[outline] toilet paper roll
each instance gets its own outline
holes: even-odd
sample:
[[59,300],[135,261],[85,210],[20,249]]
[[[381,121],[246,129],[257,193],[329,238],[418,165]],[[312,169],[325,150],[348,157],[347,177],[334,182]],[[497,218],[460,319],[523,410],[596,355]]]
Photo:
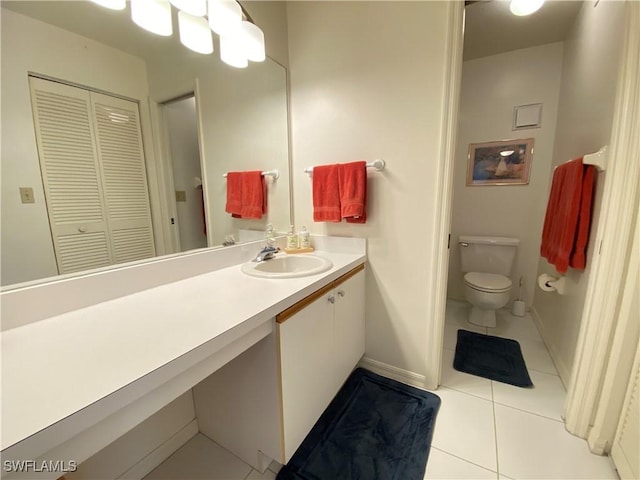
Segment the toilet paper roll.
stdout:
[[555,287],[550,285],[549,282],[554,282],[554,283],[558,280],[557,278],[547,274],[543,274],[538,277],[538,285],[541,290],[548,292],[552,292],[557,291]]

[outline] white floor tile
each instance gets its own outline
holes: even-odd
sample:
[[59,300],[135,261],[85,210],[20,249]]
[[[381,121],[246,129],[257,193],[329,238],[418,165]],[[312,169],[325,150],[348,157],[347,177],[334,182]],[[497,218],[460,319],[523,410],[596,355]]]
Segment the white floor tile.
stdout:
[[476,327],[481,329],[482,333],[486,333],[486,329],[483,327],[478,327],[468,322],[469,311],[471,307],[469,303],[463,302],[448,301],[447,303],[445,315],[445,324],[456,326],[465,329],[470,329]]
[[522,410],[544,416],[558,421],[562,421],[561,417],[563,410],[566,397],[566,392],[563,385],[558,376],[545,373],[530,369],[529,374],[534,385],[534,388],[522,388],[498,382],[492,382],[493,388],[493,399],[495,403],[510,406]]
[[262,474],[256,470],[252,470],[248,477],[246,477],[246,480],[275,480],[276,478],[276,473],[268,469],[269,470],[266,470],[264,474]]
[[436,419],[436,424],[432,446],[438,449],[490,470],[497,471],[496,460],[493,408],[492,402],[481,398],[444,387],[440,387],[435,393],[443,400]]
[[555,375],[559,375],[556,369],[545,345],[542,340],[524,339],[519,339],[518,341],[520,345],[526,365],[529,370],[536,370]]
[[607,458],[591,454],[585,441],[568,433],[562,423],[501,405],[495,405],[499,470],[500,474],[515,479],[599,479],[616,479],[617,477]]
[[473,325],[467,322],[467,325],[463,326],[452,323],[445,323],[444,332],[444,343],[443,345],[445,349],[455,350],[456,345],[457,341],[457,332],[461,329],[477,333],[486,334],[486,328]]
[[491,335],[518,340],[542,340],[533,320],[528,312],[522,317],[512,315],[508,309],[500,309],[497,313],[496,327],[488,329],[488,333]]
[[490,480],[497,480],[497,473],[486,469],[432,447],[430,451],[424,480],[436,479],[441,480],[451,479],[470,480]]
[[144,480],[166,480],[170,479],[181,480],[244,480],[251,472],[252,468],[220,446],[201,434],[197,434],[159,466],[146,476]]
[[270,463],[268,469],[277,474],[282,468],[284,466],[278,462],[274,460]]
[[446,387],[483,398],[488,400],[492,400],[491,380],[485,378],[461,372],[454,369],[453,364],[455,353],[453,350],[443,349],[442,358],[441,384]]

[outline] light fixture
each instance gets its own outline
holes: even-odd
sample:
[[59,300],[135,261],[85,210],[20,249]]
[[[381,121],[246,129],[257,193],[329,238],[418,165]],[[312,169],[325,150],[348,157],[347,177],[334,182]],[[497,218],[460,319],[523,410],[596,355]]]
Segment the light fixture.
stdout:
[[170,0],[170,3],[174,5],[178,10],[186,12],[191,15],[201,17],[205,16],[207,12],[207,0]]
[[172,27],[171,6],[168,0],[131,0],[131,10],[132,20],[139,26],[153,33],[163,36],[170,36],[172,33]]
[[248,59],[255,62],[261,62],[265,60],[266,56],[265,50],[264,35],[261,29],[254,24],[248,21],[241,21],[241,27],[238,33],[238,39],[245,51],[245,53]]
[[514,150],[505,150],[500,152],[500,156],[505,157],[511,156],[514,152]]
[[234,0],[208,0],[208,18],[210,29],[222,37],[230,37],[236,35],[241,26],[242,18],[242,11],[240,5]]
[[97,4],[110,9],[115,10],[123,10],[126,6],[126,0],[90,0]]
[[178,11],[179,34],[181,43],[188,48],[198,53],[205,54],[209,54],[213,52],[213,46],[212,33],[209,27],[207,20],[203,17],[191,15],[185,11]]
[[221,60],[231,66],[238,68],[246,68],[248,65],[248,61],[245,50],[242,44],[239,43],[236,38],[220,36],[220,54]]
[[535,12],[541,8],[545,0],[511,0],[510,5],[510,9],[513,14],[517,16],[524,16],[529,15]]

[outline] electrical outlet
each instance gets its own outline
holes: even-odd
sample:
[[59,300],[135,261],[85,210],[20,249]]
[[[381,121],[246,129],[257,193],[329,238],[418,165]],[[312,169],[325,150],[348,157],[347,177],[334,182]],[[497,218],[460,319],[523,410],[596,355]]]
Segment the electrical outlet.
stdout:
[[35,203],[33,188],[29,187],[20,187],[19,189],[20,193],[21,201],[24,204],[31,204]]
[[186,202],[186,191],[180,191],[176,190],[175,192],[176,198],[176,202]]

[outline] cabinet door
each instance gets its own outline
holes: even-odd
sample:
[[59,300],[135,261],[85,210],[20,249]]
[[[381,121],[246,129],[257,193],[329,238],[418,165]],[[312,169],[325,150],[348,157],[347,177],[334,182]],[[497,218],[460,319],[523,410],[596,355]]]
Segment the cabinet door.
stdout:
[[285,455],[284,462],[288,461],[324,410],[335,393],[334,388],[334,372],[331,346],[333,339],[333,304],[330,300],[336,301],[330,288],[321,290],[315,300],[293,315],[283,320],[278,326],[282,395],[284,451]]
[[336,284],[334,292],[336,297],[334,327],[335,325],[334,344],[334,357],[336,364],[337,392],[365,352],[365,271],[361,270],[343,282]]

